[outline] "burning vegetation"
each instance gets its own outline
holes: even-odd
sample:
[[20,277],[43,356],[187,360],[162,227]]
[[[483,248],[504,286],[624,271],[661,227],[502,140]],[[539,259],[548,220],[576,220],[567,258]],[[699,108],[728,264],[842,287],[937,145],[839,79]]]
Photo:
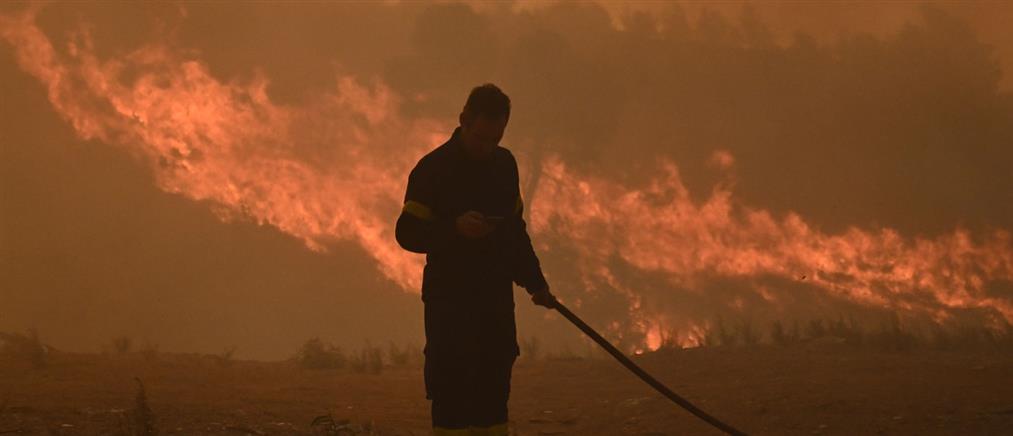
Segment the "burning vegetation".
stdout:
[[[976,231],[960,227],[934,235],[908,235],[889,227],[848,226],[831,232],[796,211],[777,212],[743,201],[738,167],[751,164],[752,152],[737,147],[713,149],[702,161],[710,167],[712,184],[690,189],[677,153],[665,153],[655,146],[637,148],[633,155],[659,150],[653,165],[639,165],[639,175],[626,175],[582,160],[569,141],[520,125],[517,152],[522,159],[531,230],[552,281],[560,284],[560,295],[608,326],[610,335],[632,349],[656,349],[666,342],[698,347],[716,333],[712,318],[748,319],[761,324],[790,317],[815,318],[845,314],[870,327],[896,314],[902,324],[956,326],[974,323],[1002,333],[1013,319],[1013,304],[1006,289],[1013,280],[1013,248],[1009,229],[992,227]],[[380,273],[407,292],[418,292],[422,258],[399,251],[394,242],[391,217],[399,210],[405,175],[416,158],[444,139],[452,125],[434,117],[416,114],[421,100],[401,93],[379,79],[337,75],[329,89],[297,104],[277,102],[270,95],[271,78],[258,71],[246,79],[222,79],[213,74],[206,60],[167,41],[149,41],[116,56],[103,56],[86,27],[61,40],[45,34],[36,21],[41,7],[33,6],[0,17],[0,35],[12,47],[19,66],[42,83],[55,110],[81,138],[115,146],[146,163],[160,189],[206,204],[224,221],[247,220],[277,228],[322,253],[344,240],[356,243],[374,260]],[[655,36],[640,36],[630,27],[622,34],[688,50],[710,45],[706,14],[688,39],[677,35],[678,25],[657,26]],[[935,32],[961,32],[945,14],[928,9],[923,27],[912,27],[896,38],[876,44],[901,48],[934,38]],[[782,46],[729,41],[712,46],[716,53],[781,53],[785,68],[804,59],[805,40]],[[874,50],[858,39],[835,48],[838,59],[809,58],[809,62],[835,64],[842,71],[855,67],[849,50]],[[426,18],[437,22],[462,11],[436,8]],[[591,151],[602,149],[606,137],[618,137],[603,133],[586,139]],[[670,97],[690,98],[677,82],[661,91]],[[675,68],[682,81],[700,80],[681,68]],[[677,62],[685,53],[675,51],[661,63]],[[675,140],[671,148],[700,147]],[[615,132],[637,127],[632,119]],[[754,129],[753,120],[743,120],[742,129]],[[626,310],[610,310],[619,300]],[[664,98],[656,109],[668,111]],[[619,140],[613,147],[634,147]],[[817,75],[827,81],[848,79]],[[844,131],[840,137],[862,139]],[[694,116],[672,107],[672,113]]]

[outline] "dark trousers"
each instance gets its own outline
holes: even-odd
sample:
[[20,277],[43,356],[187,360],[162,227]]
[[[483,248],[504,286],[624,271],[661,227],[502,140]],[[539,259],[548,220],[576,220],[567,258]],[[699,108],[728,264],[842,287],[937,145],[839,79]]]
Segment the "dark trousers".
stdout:
[[425,305],[426,340],[424,376],[427,397],[432,401],[432,426],[450,429],[473,427],[487,427],[508,422],[507,404],[509,396],[512,367],[518,353],[513,308],[512,295],[507,294],[511,299],[496,304],[480,301],[427,301]]
[[458,353],[446,356],[435,355],[427,353],[424,371],[427,395],[432,400],[432,426],[437,427],[455,429],[471,427],[487,427],[508,422],[507,402],[509,397],[511,374],[515,356],[510,355],[498,356],[485,355],[462,359]]

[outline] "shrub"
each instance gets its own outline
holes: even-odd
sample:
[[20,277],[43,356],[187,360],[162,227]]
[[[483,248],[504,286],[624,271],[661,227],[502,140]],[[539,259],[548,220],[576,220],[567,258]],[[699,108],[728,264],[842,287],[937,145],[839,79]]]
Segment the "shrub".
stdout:
[[757,344],[760,339],[754,330],[751,322],[747,320],[743,320],[738,325],[736,335],[742,344],[749,346]]
[[296,355],[296,360],[300,366],[310,369],[334,369],[343,368],[347,362],[347,358],[341,349],[334,346],[323,341],[319,338],[312,338],[305,342]]
[[717,333],[716,328],[712,327],[708,327],[705,332],[701,340],[701,347],[712,347],[720,345],[720,339]]
[[808,339],[817,339],[826,336],[827,330],[824,325],[822,319],[814,319],[809,321],[806,331],[806,335]]
[[905,330],[901,324],[898,317],[894,314],[888,322],[881,324],[879,331],[870,335],[870,340],[874,346],[885,350],[898,351],[906,351],[911,349],[916,345],[917,337],[910,332]]
[[737,343],[737,336],[733,330],[726,327],[722,319],[718,318],[714,327],[718,342],[719,345],[728,347],[733,346]]
[[531,336],[526,339],[522,339],[519,344],[521,351],[521,357],[526,360],[531,361],[536,361],[540,359],[541,345],[537,336]]
[[228,367],[232,365],[233,361],[233,356],[238,347],[232,346],[224,349],[222,353],[214,355],[215,361],[218,365],[224,367]]
[[0,352],[5,355],[11,356],[17,359],[27,361],[35,368],[42,368],[47,366],[50,347],[42,344],[35,329],[29,329],[28,334],[0,332]]
[[415,345],[408,345],[404,347],[398,347],[392,340],[389,344],[388,355],[388,361],[395,366],[405,366],[416,361],[421,356],[421,351]]
[[381,349],[372,345],[367,341],[358,354],[353,356],[351,360],[351,366],[353,371],[361,373],[370,372],[368,373],[377,374],[381,372],[383,367],[383,353]]
[[843,339],[845,343],[853,345],[859,345],[863,343],[864,331],[855,321],[851,316],[846,322],[842,314],[834,323],[829,323],[825,333],[834,337]]
[[788,335],[784,329],[783,324],[778,320],[776,320],[771,323],[770,334],[771,342],[774,344],[783,346],[789,343]]
[[931,327],[929,341],[932,347],[939,350],[968,350],[985,349],[997,351],[1006,350],[1013,350],[1013,335],[1009,326],[996,330],[981,326],[960,325],[947,327],[938,325]]
[[111,343],[113,351],[120,354],[124,354],[131,351],[132,345],[132,341],[129,337],[125,336],[119,336],[112,339]]

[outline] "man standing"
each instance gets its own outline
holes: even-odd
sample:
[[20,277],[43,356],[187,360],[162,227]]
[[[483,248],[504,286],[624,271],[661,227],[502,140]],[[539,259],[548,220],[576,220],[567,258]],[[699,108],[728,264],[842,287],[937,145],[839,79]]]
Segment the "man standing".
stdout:
[[459,117],[460,124],[448,141],[422,158],[410,173],[403,210],[396,225],[396,240],[406,250],[427,255],[422,288],[425,322],[425,383],[427,396],[432,402],[432,422],[435,435],[507,435],[507,404],[512,366],[519,353],[514,316],[513,282],[526,289],[535,304],[551,308],[555,302],[532,247],[522,215],[523,203],[520,196],[517,164],[511,152],[499,145],[510,115],[510,99],[492,83],[473,88]]

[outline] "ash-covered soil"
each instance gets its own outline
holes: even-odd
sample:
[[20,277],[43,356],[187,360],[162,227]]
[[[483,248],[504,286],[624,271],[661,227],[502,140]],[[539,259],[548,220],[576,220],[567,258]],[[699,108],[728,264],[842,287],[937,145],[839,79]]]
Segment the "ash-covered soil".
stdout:
[[[225,361],[221,357],[177,354],[52,354],[41,370],[11,357],[0,360],[0,434],[138,434],[148,425],[158,434],[336,434],[429,435],[428,403],[424,398],[421,369],[418,364],[384,368],[378,375],[346,369],[310,371],[292,362]],[[768,346],[674,350],[637,357],[637,361],[676,391],[711,413],[751,434],[938,434],[1008,434],[1013,427],[1013,354],[1006,352],[875,351],[838,344],[809,344],[787,347]],[[512,431],[518,435],[660,435],[719,434],[658,394],[615,362],[604,358],[520,361],[515,368],[511,406]],[[144,383],[144,400],[139,399],[138,378]]]

